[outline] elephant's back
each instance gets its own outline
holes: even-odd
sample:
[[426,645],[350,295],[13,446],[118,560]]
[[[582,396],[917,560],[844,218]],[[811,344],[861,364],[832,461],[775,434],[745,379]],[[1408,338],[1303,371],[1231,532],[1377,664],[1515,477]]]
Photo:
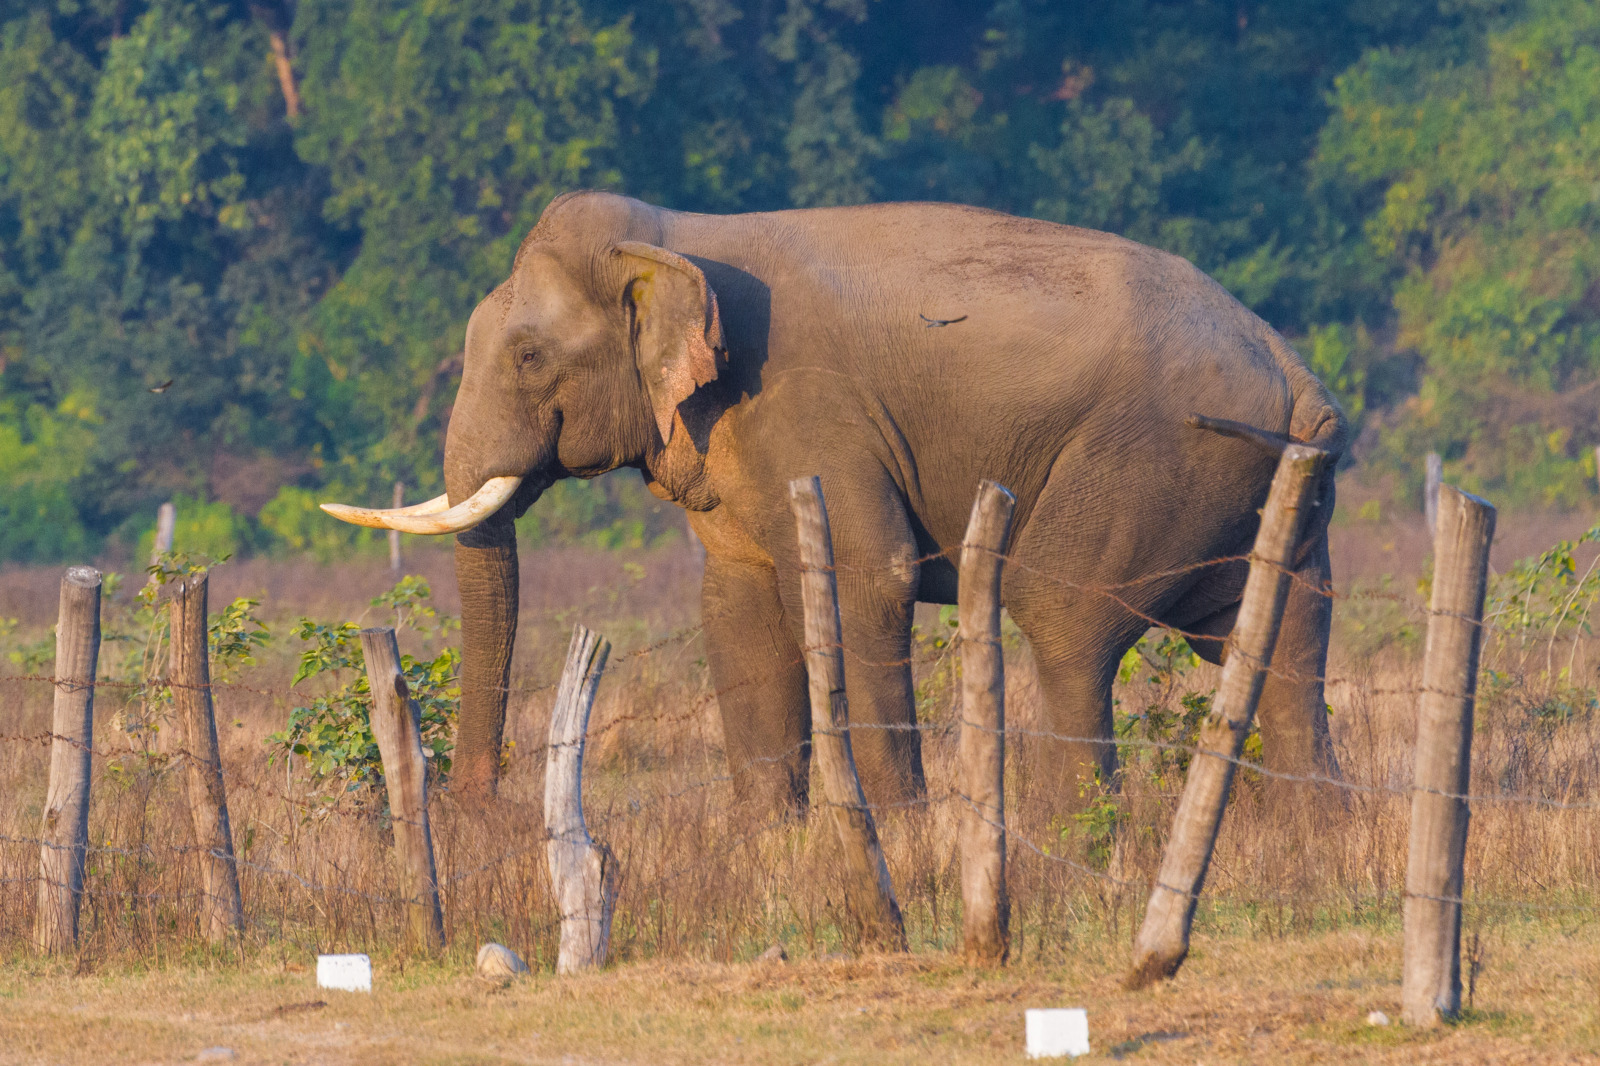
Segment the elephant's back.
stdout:
[[[858,392],[901,462],[897,474],[921,523],[937,542],[958,543],[978,480],[992,477],[1017,493],[1021,523],[1052,480],[1082,486],[1085,510],[1072,519],[1080,532],[1097,529],[1096,539],[1138,541],[1184,519],[1179,512],[1206,510],[1205,523],[1230,521],[1221,512],[1251,513],[1269,467],[1246,446],[1187,426],[1191,412],[1241,421],[1280,433],[1290,428],[1295,396],[1283,359],[1297,359],[1270,327],[1188,261],[1115,235],[950,204],[887,204],[704,219],[722,233],[707,249],[759,275],[770,288],[769,346],[763,381],[819,372]],[[1169,502],[1162,509],[1111,503],[1133,483]]]

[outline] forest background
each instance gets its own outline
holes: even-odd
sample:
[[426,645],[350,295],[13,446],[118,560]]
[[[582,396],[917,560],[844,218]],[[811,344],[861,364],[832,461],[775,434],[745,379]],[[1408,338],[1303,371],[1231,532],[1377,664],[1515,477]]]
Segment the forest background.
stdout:
[[[339,553],[378,541],[319,515],[316,500],[385,503],[396,479],[418,500],[440,491],[440,458],[468,312],[507,273],[514,247],[555,194],[578,187],[610,188],[678,209],[727,212],[898,199],[952,200],[1120,233],[1188,257],[1289,337],[1340,397],[1358,429],[1346,481],[1361,487],[1355,521],[1418,504],[1423,452],[1439,450],[1448,479],[1512,507],[1593,508],[1600,427],[1600,5],[1578,0],[1099,0],[653,0],[263,0],[259,3],[176,0],[0,0],[0,560],[45,562],[147,550],[157,503],[177,499],[181,545],[216,555],[257,551]],[[556,488],[522,523],[528,540],[632,546],[675,535],[680,522],[628,473]]]

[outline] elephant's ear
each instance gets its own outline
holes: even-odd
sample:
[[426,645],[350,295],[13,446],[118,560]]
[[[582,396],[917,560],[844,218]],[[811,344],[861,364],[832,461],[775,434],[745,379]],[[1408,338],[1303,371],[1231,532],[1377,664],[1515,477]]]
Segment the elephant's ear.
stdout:
[[716,297],[701,270],[687,259],[663,248],[640,242],[624,242],[613,246],[612,253],[625,261],[629,272],[623,299],[632,312],[632,341],[637,365],[643,379],[663,442],[671,442],[676,409],[698,389],[716,378],[718,357],[724,347]]

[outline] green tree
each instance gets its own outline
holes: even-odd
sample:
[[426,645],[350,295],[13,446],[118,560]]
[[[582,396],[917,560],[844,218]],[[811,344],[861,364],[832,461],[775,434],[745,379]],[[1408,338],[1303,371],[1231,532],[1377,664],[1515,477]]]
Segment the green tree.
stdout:
[[1443,452],[1449,477],[1508,502],[1574,505],[1592,497],[1593,447],[1600,439],[1591,391],[1600,372],[1600,306],[1594,298],[1600,275],[1600,141],[1600,9],[1574,0],[1537,0],[1521,20],[1488,36],[1465,56],[1456,48],[1372,53],[1340,78],[1316,162],[1323,181],[1356,184],[1372,203],[1363,226],[1367,253],[1391,275],[1397,346],[1421,357],[1421,386],[1387,440],[1382,462],[1407,474],[1428,446]]

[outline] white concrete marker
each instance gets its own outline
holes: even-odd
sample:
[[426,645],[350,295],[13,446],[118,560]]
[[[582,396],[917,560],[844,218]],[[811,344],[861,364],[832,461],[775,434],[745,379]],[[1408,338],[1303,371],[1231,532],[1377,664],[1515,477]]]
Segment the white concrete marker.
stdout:
[[1025,1011],[1026,1051],[1029,1058],[1076,1057],[1090,1053],[1087,1013],[1083,1008],[1064,1009],[1029,1009]]
[[345,954],[341,955],[318,955],[317,976],[318,987],[346,991],[370,993],[372,988],[372,973],[370,959],[366,954]]

